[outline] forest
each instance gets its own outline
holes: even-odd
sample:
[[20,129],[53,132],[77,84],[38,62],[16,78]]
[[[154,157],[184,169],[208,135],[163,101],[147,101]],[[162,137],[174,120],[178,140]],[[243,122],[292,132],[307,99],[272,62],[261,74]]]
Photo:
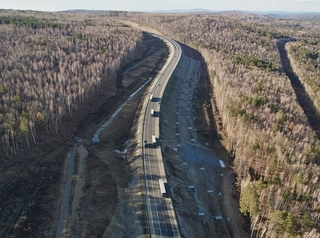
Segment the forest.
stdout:
[[291,64],[294,70],[301,80],[308,94],[314,103],[316,107],[318,113],[320,113],[320,83],[319,79],[320,75],[320,70],[319,66],[320,60],[320,39],[317,37],[316,37],[306,40],[306,39],[288,44],[286,47],[289,54]]
[[[120,17],[148,24],[176,40],[192,47],[200,52],[206,61],[210,77],[211,93],[210,103],[217,107],[222,126],[217,125],[218,131],[224,138],[233,163],[233,169],[237,175],[237,187],[240,193],[239,210],[251,220],[252,237],[319,237],[320,209],[320,142],[315,132],[311,127],[288,78],[283,71],[277,44],[281,40],[289,41],[285,45],[292,67],[318,111],[320,110],[319,71],[320,23],[303,18],[298,20],[273,18],[266,16],[232,12],[204,14],[161,14],[122,12],[115,12],[92,14],[89,18],[78,15],[74,21],[72,13],[43,14],[39,11],[21,15],[0,9],[0,156],[8,160],[20,151],[36,145],[41,139],[42,133],[55,134],[62,123],[72,117],[75,110],[89,99],[99,88],[101,82],[106,81],[109,75],[115,75],[123,60],[134,52],[142,37],[142,32],[114,19]],[[115,82],[107,83],[116,91]]]
[[[0,156],[8,158],[18,153],[21,148],[29,148],[41,139],[41,134],[57,133],[58,129],[64,118],[71,117],[74,110],[94,94],[99,88],[100,83],[110,75],[115,75],[122,61],[135,50],[136,46],[142,38],[142,32],[119,23],[106,16],[94,16],[89,19],[84,19],[77,21],[72,21],[70,16],[51,17],[37,12],[21,15],[11,15],[2,9],[0,20],[0,94],[1,98],[0,105]],[[115,83],[110,81],[110,86],[116,91]]]
[[280,19],[243,13],[226,12],[213,14],[168,14],[122,13],[122,17],[127,17],[151,25],[174,39],[190,46],[201,52],[206,61],[210,75],[212,91],[211,103],[217,106],[222,123],[221,134],[225,135],[233,161],[233,168],[237,175],[237,183],[240,193],[239,207],[241,212],[250,218],[253,237],[319,237],[320,207],[320,188],[319,184],[320,164],[320,145],[319,140],[310,125],[302,108],[297,101],[296,95],[287,76],[283,72],[277,45],[279,40],[296,41],[285,44],[295,72],[299,75],[312,99],[319,109],[319,77],[319,22],[315,23],[306,19]]

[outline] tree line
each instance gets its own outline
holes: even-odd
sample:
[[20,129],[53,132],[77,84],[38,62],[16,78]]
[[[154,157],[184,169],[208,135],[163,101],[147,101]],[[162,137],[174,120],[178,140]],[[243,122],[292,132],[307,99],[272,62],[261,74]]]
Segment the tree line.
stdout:
[[[74,110],[99,90],[101,83],[107,81],[110,75],[114,75],[119,68],[122,61],[129,55],[133,53],[142,38],[141,32],[117,22],[104,15],[87,18],[83,16],[74,18],[63,16],[57,22],[39,17],[19,16],[5,16],[0,16],[0,20],[6,24],[0,24],[0,147],[0,156],[9,157],[18,153],[21,148],[28,148],[39,141],[40,131],[46,133],[56,133],[64,117],[72,116]],[[116,91],[114,82],[110,82],[111,91]]]
[[[319,25],[314,24],[307,20],[301,21],[278,19],[250,14],[230,13],[204,14],[183,14],[179,15],[142,13],[122,13],[122,17],[127,17],[149,24],[178,41],[182,42],[200,51],[205,59],[209,70],[212,89],[212,95],[211,101],[217,105],[229,146],[229,151],[235,156],[233,166],[237,176],[237,184],[241,193],[240,211],[251,218],[251,228],[256,237],[315,237],[320,235],[318,225],[320,220],[320,193],[319,178],[320,170],[318,162],[320,157],[320,142],[310,127],[301,107],[297,102],[295,94],[289,80],[281,70],[280,58],[276,43],[279,38],[295,38],[300,39],[313,37],[318,34]],[[316,54],[306,54],[314,60],[318,58]]]
[[39,19],[34,17],[18,16],[0,16],[0,25],[3,24],[12,24],[18,26],[25,26],[30,27],[34,29],[41,28],[49,27],[50,28],[60,28],[58,29],[64,28],[68,28],[69,25],[67,24],[65,25],[60,23],[47,21],[48,20]]
[[320,114],[320,80],[319,82],[320,74],[320,67],[319,69],[320,61],[320,36],[315,36],[312,38],[307,40],[305,39],[294,42],[290,42],[286,47],[293,70],[294,70],[303,84],[307,92],[314,103],[316,107],[319,114]]

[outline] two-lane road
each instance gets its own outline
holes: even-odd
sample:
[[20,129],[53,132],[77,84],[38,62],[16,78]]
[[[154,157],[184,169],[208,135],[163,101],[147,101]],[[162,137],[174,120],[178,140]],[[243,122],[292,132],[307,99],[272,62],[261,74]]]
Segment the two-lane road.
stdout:
[[[165,184],[167,183],[163,160],[160,147],[153,147],[154,137],[158,142],[159,134],[159,115],[163,93],[165,89],[166,85],[178,63],[181,56],[181,49],[178,43],[169,38],[161,36],[157,36],[165,41],[170,50],[170,55],[166,63],[163,68],[155,79],[152,86],[153,88],[149,96],[150,99],[147,104],[143,124],[143,141],[147,141],[147,146],[143,148],[144,169],[146,193],[146,199],[148,214],[149,228],[151,237],[180,237],[177,222],[173,208],[171,199],[169,196],[163,197],[160,190],[159,179],[163,180]],[[163,115],[163,117],[169,116],[171,115]],[[151,113],[152,109],[154,113]]]

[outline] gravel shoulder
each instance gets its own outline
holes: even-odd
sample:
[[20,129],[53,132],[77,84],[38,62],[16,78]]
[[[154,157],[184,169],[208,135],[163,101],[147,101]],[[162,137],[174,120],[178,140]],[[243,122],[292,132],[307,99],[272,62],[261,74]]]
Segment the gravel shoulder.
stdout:
[[[160,116],[161,124],[161,137],[162,151],[165,162],[169,186],[182,235],[186,237],[250,237],[244,229],[246,224],[238,209],[238,199],[233,182],[234,177],[229,168],[230,159],[219,137],[215,126],[218,122],[218,114],[212,114],[213,110],[209,99],[209,87],[206,83],[207,73],[199,54],[187,46],[183,46],[183,56],[166,89],[162,103]],[[221,168],[219,160],[224,161],[226,168]],[[176,115],[171,118],[164,115]]]
[[[165,62],[169,50],[160,39],[146,35],[145,43],[128,64],[123,66],[121,76],[114,79],[114,86],[119,85],[117,93],[108,91],[109,85],[102,86],[102,90],[89,102],[74,114],[75,118],[68,120],[60,129],[60,134],[55,135],[49,140],[54,142],[48,148],[44,142],[43,148],[34,150],[29,154],[13,161],[2,163],[0,170],[0,190],[1,196],[0,237],[55,237],[60,214],[60,210],[67,174],[70,155],[74,155],[75,163],[71,179],[72,192],[69,197],[70,201],[65,209],[67,214],[62,231],[65,237],[148,237],[148,225],[146,221],[146,210],[144,196],[143,166],[141,156],[141,130],[138,126],[145,91],[136,94],[101,135],[99,144],[91,144],[91,137],[99,126],[113,111],[120,104],[149,77],[154,77]],[[212,119],[204,112],[207,105],[194,103],[198,101],[203,68],[202,63],[190,50],[185,49],[183,58],[168,85],[163,99],[160,113],[162,149],[169,185],[181,232],[184,237],[247,237],[241,226],[234,230],[234,224],[244,224],[241,216],[231,215],[239,212],[235,209],[237,197],[232,197],[232,175],[229,170],[225,171],[210,162],[210,157],[215,161],[223,146],[212,143]],[[190,151],[197,151],[198,155],[206,154],[209,159],[203,161],[201,157],[193,156]],[[128,151],[122,155],[115,153],[116,148],[122,151],[125,147]],[[203,212],[206,216],[199,216],[199,212]],[[167,117],[163,115],[175,115],[175,117]],[[232,217],[232,224],[227,218]],[[226,210],[231,204],[233,208]],[[208,194],[208,189],[214,191]]]
[[[88,151],[85,164],[86,168],[85,177],[85,184],[82,191],[75,189],[74,197],[81,201],[78,207],[78,213],[72,213],[70,219],[75,221],[71,229],[75,237],[143,237],[147,232],[147,226],[145,222],[144,209],[144,198],[141,173],[142,169],[142,162],[140,156],[137,150],[139,142],[133,137],[140,133],[136,122],[139,118],[141,107],[141,101],[147,88],[138,92],[131,99],[114,118],[100,135],[100,143],[93,145],[90,141],[94,131],[101,123],[95,123],[91,120],[86,122],[91,128],[81,134],[81,142],[84,148]],[[121,90],[131,92],[130,87],[134,90],[150,77],[154,77],[165,62],[168,51],[164,44],[159,39],[153,38],[146,48],[155,48],[152,54],[147,55],[148,60],[135,60],[134,64],[129,64],[123,68],[123,73],[121,77]],[[127,150],[122,154],[116,153],[115,150]],[[104,114],[107,119],[110,114]],[[99,109],[103,112],[103,106]],[[101,117],[101,122],[105,120]],[[135,87],[131,87],[134,83]]]
[[[199,142],[196,129],[193,122],[196,115],[193,108],[193,103],[196,99],[194,95],[200,76],[199,71],[201,70],[199,61],[184,54],[175,73],[174,71],[173,79],[167,87],[161,107],[160,120],[162,120],[161,127],[161,132],[162,148],[169,180],[168,181],[181,232],[184,237],[231,237],[229,230],[226,224],[227,217],[224,217],[221,208],[222,197],[221,196],[221,174],[223,172],[218,163],[210,163],[216,159],[210,148]],[[175,117],[166,117],[163,115],[175,115]]]
[[[128,216],[126,225],[120,224],[125,227],[135,219],[142,224],[139,233],[143,234],[145,230],[141,213],[141,203],[135,202],[133,212],[129,211],[133,201],[140,200],[138,195],[136,200],[129,199],[128,188],[141,191],[141,187],[135,185],[140,184],[130,177],[139,174],[128,161],[114,153],[115,149],[124,147],[134,131],[130,131],[143,93],[137,94],[110,127],[103,136],[102,143],[95,145],[90,144],[93,134],[103,120],[136,89],[150,77],[154,77],[165,61],[168,50],[162,41],[145,33],[144,43],[139,46],[140,51],[135,52],[123,67],[123,71],[129,69],[121,79],[122,86],[116,93],[117,78],[113,76],[107,84],[101,84],[101,89],[92,99],[75,111],[72,118],[65,118],[65,122],[61,127],[58,134],[51,136],[48,140],[43,136],[44,141],[31,151],[18,158],[7,161],[1,161],[0,174],[0,237],[55,237],[60,213],[60,209],[68,168],[68,155],[75,147],[75,168],[72,178],[72,192],[69,205],[66,225],[63,231],[66,237],[107,237],[114,232],[110,227],[118,213],[121,214],[122,203],[128,207],[123,210],[129,214],[137,214],[137,216]],[[126,237],[131,230],[122,229],[118,231],[121,237]],[[132,66],[139,62],[139,67]],[[49,141],[53,142],[47,146]],[[145,61],[145,57],[149,58]]]

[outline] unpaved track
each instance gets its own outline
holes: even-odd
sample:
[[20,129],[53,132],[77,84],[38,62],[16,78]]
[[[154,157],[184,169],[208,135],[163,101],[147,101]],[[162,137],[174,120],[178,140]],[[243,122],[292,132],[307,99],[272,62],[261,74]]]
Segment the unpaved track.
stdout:
[[225,217],[229,217],[231,221],[227,223],[230,232],[231,238],[242,238],[249,237],[249,223],[239,211],[239,193],[235,185],[235,179],[236,177],[232,170],[232,162],[226,149],[220,140],[221,136],[225,134],[222,130],[222,122],[217,108],[215,104],[215,98],[211,88],[209,76],[205,61],[199,52],[193,50],[192,55],[201,62],[201,71],[198,85],[197,102],[200,106],[196,104],[195,108],[199,117],[195,122],[198,129],[198,135],[203,141],[207,141],[210,137],[210,147],[218,157],[224,161],[226,167],[222,177],[222,190],[223,198],[222,209]]
[[88,152],[82,144],[75,143],[75,144],[71,151],[68,155],[67,160],[68,167],[66,177],[66,181],[63,193],[62,203],[61,203],[59,220],[56,232],[56,238],[67,237],[78,237],[81,230],[81,221],[79,213],[81,199],[83,195],[83,190],[85,183],[85,169],[86,165],[85,160],[88,154]]
[[[135,151],[131,152],[132,157],[125,159],[116,157],[113,151],[127,140],[132,121],[139,104],[139,99],[133,104],[129,105],[119,117],[116,123],[110,126],[110,130],[103,136],[101,145],[93,146],[84,142],[85,150],[80,146],[76,152],[81,155],[85,168],[81,169],[81,160],[76,161],[79,165],[78,178],[84,170],[85,185],[80,179],[74,184],[76,193],[72,197],[74,202],[67,210],[71,210],[70,227],[69,231],[72,237],[117,237],[142,236],[147,233],[145,223],[144,209],[141,186],[139,156]],[[26,167],[21,164],[18,168],[6,170],[11,172],[12,183],[2,187],[1,197],[6,213],[1,215],[2,219],[11,211],[15,211],[6,233],[12,237],[34,236],[39,237],[54,237],[57,225],[58,212],[57,199],[60,194],[60,188],[64,186],[61,178],[66,178],[62,173],[67,151],[74,146],[74,140],[64,140],[65,144],[55,144],[57,148],[40,158],[34,158]],[[199,228],[204,230],[205,237],[214,237],[216,230],[224,232],[225,226],[211,218],[200,221],[199,227],[193,225],[200,220],[193,202],[185,207],[186,197],[198,198],[190,191],[178,185],[174,191],[176,202],[181,201],[176,207],[187,222],[186,233],[189,238],[188,229],[196,235]],[[96,128],[96,124],[106,117],[114,104],[124,98],[114,97],[116,101],[111,100],[98,110],[89,115],[80,124],[77,134],[82,137],[91,139],[92,134]],[[140,64],[140,74],[133,75],[130,79],[124,78],[130,86],[124,90],[124,94],[138,87],[139,79],[143,80],[153,75],[157,71],[157,67],[151,68]],[[180,185],[187,185],[188,175],[192,182],[198,170],[186,174],[180,163],[176,168],[168,158],[166,167],[172,167],[171,172],[172,177],[182,174],[179,178],[172,179],[171,183],[183,181]],[[168,146],[165,150],[169,158],[178,154]],[[22,210],[11,209],[16,202]],[[21,200],[16,196],[17,192],[21,192]],[[157,59],[153,65],[157,65],[161,60]],[[173,104],[173,116],[175,113],[175,104]],[[132,147],[136,142],[130,142]],[[175,97],[174,93],[168,97]],[[168,121],[163,123],[169,124],[172,122]],[[24,160],[20,162],[27,164]],[[205,207],[200,204],[199,207]],[[81,212],[73,212],[77,210]]]
[[[224,155],[223,159],[229,160],[225,150],[217,151],[220,153],[215,153],[205,146],[205,141],[215,149],[223,148],[219,141],[215,140],[218,145],[212,146],[213,138],[217,138],[214,123],[213,111],[209,101],[210,85],[204,84],[208,77],[205,66],[200,54],[187,46],[183,46],[184,55],[182,60],[167,87],[166,91],[162,104],[162,119],[161,128],[162,150],[166,163],[166,169],[169,180],[169,184],[181,231],[182,236],[187,237],[248,237],[248,234],[242,229],[243,219],[238,209],[237,203],[232,197],[233,184],[231,182],[231,173],[202,160],[202,156],[197,156],[198,153],[209,154],[210,157],[216,157],[216,154]],[[183,147],[193,148],[197,152],[193,157],[194,161],[188,159],[182,150]],[[227,217],[232,217],[233,223],[227,222]],[[197,212],[204,212],[205,216],[199,216]],[[208,193],[206,189],[212,189],[213,193]],[[238,217],[231,213],[240,214]],[[224,219],[219,220],[220,214]],[[190,140],[195,138],[195,143]],[[218,195],[221,190],[223,195]],[[176,115],[174,116],[164,116],[166,115]],[[195,187],[190,189],[190,185]]]
[[[138,170],[141,165],[135,156],[135,152],[133,148],[137,141],[129,139],[130,131],[136,112],[139,112],[139,104],[144,92],[142,90],[133,95],[130,100],[119,110],[117,114],[108,113],[101,121],[97,121],[97,124],[109,117],[115,118],[105,125],[105,129],[100,133],[100,143],[94,144],[89,143],[91,140],[90,133],[85,133],[87,140],[82,136],[84,145],[88,151],[88,155],[85,160],[86,162],[86,170],[85,177],[86,183],[81,194],[75,189],[74,197],[81,197],[79,207],[80,212],[72,212],[70,220],[73,220],[69,234],[73,237],[141,237],[146,231],[144,228],[145,217],[143,215],[143,197],[139,179],[141,175]],[[153,42],[159,44],[148,46],[159,50],[152,50],[153,54],[148,53],[148,60],[135,61],[136,67],[132,64],[128,67],[124,67],[125,74],[120,78],[127,83],[119,85],[128,85],[128,82],[135,82],[140,79],[140,86],[149,78],[154,76],[165,61],[167,50],[164,44],[159,40],[153,41],[157,38],[152,37]],[[128,148],[128,153],[122,156],[113,153],[118,146]]]
[[72,150],[68,156],[67,162],[68,166],[65,185],[62,200],[60,211],[60,216],[57,228],[56,234],[56,238],[59,238],[64,236],[64,230],[67,224],[67,220],[70,201],[71,200],[72,186],[72,181],[74,173],[76,160],[76,153],[77,149],[75,144]]
[[285,47],[286,40],[279,40],[277,43],[278,49],[279,51],[282,68],[290,80],[292,87],[293,88],[297,98],[297,100],[299,104],[303,110],[312,129],[316,134],[318,139],[320,139],[320,118],[318,114],[315,106],[311,99],[306,92],[304,87],[300,81],[298,76],[294,73],[289,60]]
[[[82,138],[91,138],[99,123],[108,116],[112,110],[133,91],[141,85],[149,77],[153,77],[165,59],[166,53],[158,49],[165,49],[165,44],[159,40],[145,33],[144,44],[140,46],[140,51],[134,53],[129,60],[134,60],[142,57],[144,52],[151,57],[136,68],[132,68],[124,78],[126,87],[121,89],[118,94],[114,96],[116,83],[115,76],[101,86],[101,91],[97,92],[95,97],[74,113],[74,118],[65,118],[64,123],[59,130],[61,134],[43,136],[37,147],[20,156],[19,158],[6,161],[1,160],[0,169],[0,210],[0,237],[55,237],[58,223],[61,202],[67,168],[67,155],[73,147],[75,142],[74,136]],[[128,184],[130,172],[127,165],[120,161],[114,154],[114,149],[128,139],[132,122],[140,100],[137,98],[136,102],[123,109],[124,112],[110,130],[111,135],[103,139],[103,146],[94,148],[83,139],[84,144],[88,152],[88,156],[84,161],[86,169],[84,189],[80,190],[83,186],[75,175],[72,179],[76,193],[71,196],[74,202],[69,208],[69,214],[74,214],[77,209],[77,205],[81,205],[80,213],[76,213],[76,217],[71,216],[69,223],[71,227],[70,232],[72,237],[101,237],[112,218],[119,198],[123,199],[130,209],[132,202],[128,202],[128,194],[122,192]],[[131,219],[130,215],[124,214],[128,221],[143,221],[140,212],[140,217],[135,216]],[[95,156],[94,151],[99,148],[102,158]],[[118,230],[118,234],[125,234],[128,226],[124,226],[123,230]],[[141,211],[141,206],[136,202],[133,209]],[[80,177],[80,169],[76,171]],[[77,199],[77,193],[82,198]],[[75,162],[80,165],[80,160]],[[116,186],[119,186],[119,193]],[[124,196],[120,197],[121,192]]]

